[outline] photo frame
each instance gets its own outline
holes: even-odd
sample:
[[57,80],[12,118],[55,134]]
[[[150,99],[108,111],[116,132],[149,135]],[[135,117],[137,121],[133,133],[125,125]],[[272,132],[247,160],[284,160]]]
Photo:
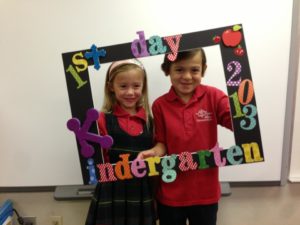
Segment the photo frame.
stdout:
[[[132,42],[103,47],[99,47],[92,45],[90,49],[81,50],[64,53],[62,55],[66,80],[69,99],[72,117],[77,120],[67,121],[74,123],[67,127],[76,134],[76,139],[82,174],[84,184],[94,184],[101,180],[101,165],[102,161],[101,146],[109,145],[110,141],[108,137],[102,137],[98,132],[96,121],[97,119],[97,113],[93,111],[94,105],[89,76],[88,67],[92,66],[97,70],[101,69],[101,64],[121,60],[132,58],[150,57],[156,55],[163,54],[167,54],[170,60],[176,59],[177,52],[202,47],[219,46],[221,56],[223,64],[223,69],[226,83],[227,93],[229,97],[235,143],[232,147],[226,149],[216,146],[212,149],[205,151],[208,154],[200,154],[200,149],[195,149],[195,153],[192,156],[194,160],[203,161],[198,169],[204,169],[216,166],[226,166],[260,162],[264,162],[264,157],[258,118],[258,114],[255,97],[254,87],[251,74],[242,23],[229,26],[202,31],[195,32],[162,37],[154,35],[147,40],[143,31],[137,31],[135,38]],[[91,154],[82,153],[83,145],[90,146]],[[180,162],[179,157],[173,158],[178,166]],[[161,165],[156,169],[161,172]],[[152,168],[147,168],[148,172]],[[107,181],[107,179],[102,179],[102,181]],[[121,175],[118,179],[122,179]]]

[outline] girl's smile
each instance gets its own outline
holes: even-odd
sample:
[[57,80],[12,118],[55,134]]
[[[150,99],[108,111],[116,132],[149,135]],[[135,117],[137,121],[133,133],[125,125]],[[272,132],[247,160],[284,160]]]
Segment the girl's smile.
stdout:
[[117,101],[124,110],[131,114],[135,114],[136,112],[137,105],[141,98],[142,97],[143,83],[144,76],[140,69],[132,69],[125,72],[120,72],[115,78],[111,87],[111,91],[114,92]]

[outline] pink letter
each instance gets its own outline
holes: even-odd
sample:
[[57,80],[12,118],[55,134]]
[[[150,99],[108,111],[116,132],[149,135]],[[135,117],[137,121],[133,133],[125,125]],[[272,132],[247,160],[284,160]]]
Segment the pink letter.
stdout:
[[100,177],[99,182],[104,182],[115,181],[117,180],[115,176],[114,175],[112,164],[106,163],[104,164],[97,164],[97,166],[99,169],[99,173]]
[[181,171],[195,170],[197,167],[197,163],[193,161],[193,158],[191,153],[189,152],[183,152],[179,155],[178,159],[179,157],[180,162],[179,167]]
[[[136,159],[132,161],[131,167],[131,171],[135,177],[139,177],[140,178],[145,176],[147,172],[146,169],[146,164],[143,160],[137,159]],[[142,171],[139,171],[140,170]]]
[[[173,56],[171,53],[167,56],[170,61],[172,61],[176,60],[179,47],[179,43],[182,36],[183,35],[178,35],[174,36],[164,37],[164,41],[165,39],[167,43],[173,54]],[[177,39],[176,40],[174,43],[173,38]]]
[[220,152],[224,149],[222,148],[220,148],[217,142],[216,145],[209,151],[213,152],[214,156],[214,159],[217,166],[225,166],[226,164],[226,159],[227,158],[223,157],[223,161],[221,163],[221,156]]

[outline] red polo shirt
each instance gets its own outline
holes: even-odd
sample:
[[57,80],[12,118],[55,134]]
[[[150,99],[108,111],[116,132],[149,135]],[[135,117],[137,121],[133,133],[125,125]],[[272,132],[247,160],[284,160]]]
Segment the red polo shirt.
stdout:
[[[193,152],[201,150],[208,150],[214,147],[217,141],[217,125],[219,124],[232,130],[229,102],[228,97],[220,90],[211,86],[199,85],[196,89],[194,94],[186,105],[176,94],[173,88],[166,94],[158,98],[153,104],[152,108],[155,126],[155,138],[157,142],[165,143],[167,150],[167,154],[178,154],[184,151]],[[220,190],[218,168],[209,168],[211,169],[189,171],[187,172],[179,172],[175,181],[168,183],[161,181],[158,191],[158,200],[165,205],[176,206],[185,206],[203,204],[210,204],[218,202],[220,195]]]
[[[137,136],[143,132],[143,127],[146,122],[146,114],[144,108],[140,108],[138,109],[136,114],[132,115],[127,112],[122,108],[118,105],[115,105],[113,110],[113,114],[117,117],[120,128],[130,135],[133,136]],[[106,126],[105,114],[102,111],[98,119],[98,125],[99,131],[101,135],[106,135],[108,134]],[[107,150],[104,150],[104,158],[105,162],[109,161],[108,157]]]

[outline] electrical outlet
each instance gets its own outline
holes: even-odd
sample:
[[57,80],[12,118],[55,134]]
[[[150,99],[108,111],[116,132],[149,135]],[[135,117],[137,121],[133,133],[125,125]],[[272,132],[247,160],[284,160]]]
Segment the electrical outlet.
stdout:
[[23,225],[36,225],[36,217],[32,217],[31,215],[31,217],[27,216],[26,217],[22,217],[24,222]]
[[62,216],[51,216],[51,225],[63,225],[63,223]]

